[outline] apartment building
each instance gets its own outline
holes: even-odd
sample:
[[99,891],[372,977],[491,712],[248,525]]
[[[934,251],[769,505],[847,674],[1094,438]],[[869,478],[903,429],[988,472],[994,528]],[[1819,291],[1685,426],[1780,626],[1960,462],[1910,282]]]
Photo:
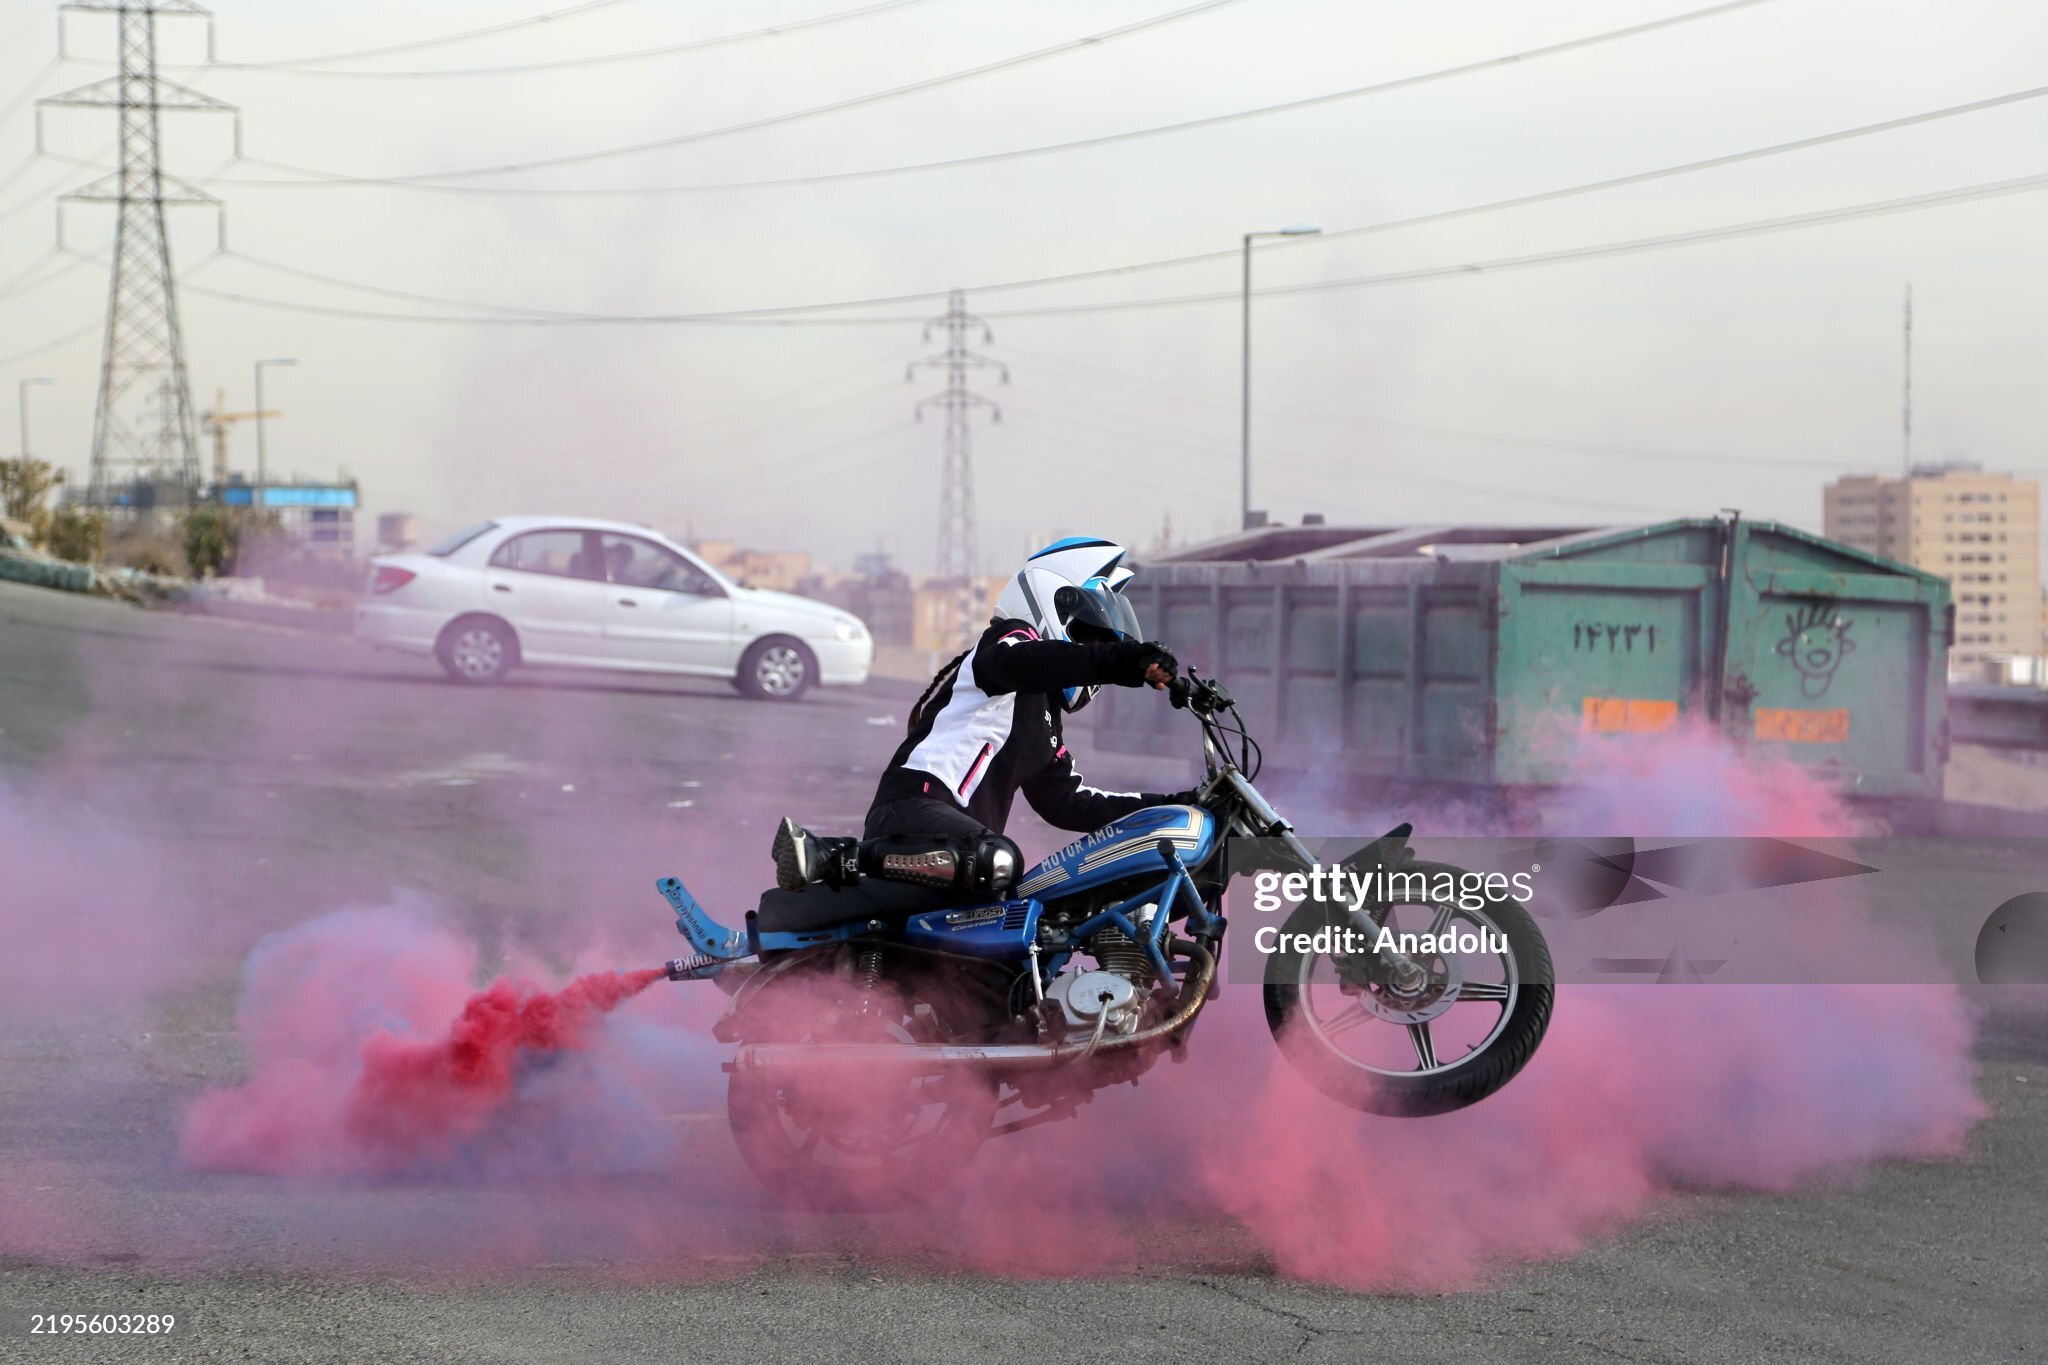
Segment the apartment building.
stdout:
[[2038,482],[1963,464],[1916,467],[1906,477],[1854,476],[1837,480],[1824,491],[1824,534],[1829,538],[1939,574],[1950,581],[1957,611],[1951,663],[1967,667],[1995,657],[2042,655],[2044,610],[2040,558],[2040,503]]

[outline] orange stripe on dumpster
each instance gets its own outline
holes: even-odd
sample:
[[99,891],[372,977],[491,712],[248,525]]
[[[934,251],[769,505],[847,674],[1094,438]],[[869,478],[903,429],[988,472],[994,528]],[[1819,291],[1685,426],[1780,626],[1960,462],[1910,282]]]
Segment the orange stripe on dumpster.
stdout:
[[1675,700],[1584,697],[1582,705],[1582,725],[1585,730],[1596,733],[1654,733],[1669,729],[1677,722],[1678,704]]
[[1848,709],[1757,708],[1754,712],[1754,730],[1756,739],[1797,743],[1843,743],[1849,739],[1850,713]]

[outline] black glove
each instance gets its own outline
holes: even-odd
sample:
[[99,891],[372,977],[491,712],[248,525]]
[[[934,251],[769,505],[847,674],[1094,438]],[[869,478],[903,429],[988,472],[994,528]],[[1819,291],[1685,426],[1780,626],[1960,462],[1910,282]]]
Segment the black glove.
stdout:
[[1113,646],[1112,673],[1110,680],[1118,685],[1136,687],[1146,684],[1146,675],[1151,666],[1158,665],[1170,676],[1178,673],[1178,663],[1174,655],[1158,642],[1141,642],[1121,641]]

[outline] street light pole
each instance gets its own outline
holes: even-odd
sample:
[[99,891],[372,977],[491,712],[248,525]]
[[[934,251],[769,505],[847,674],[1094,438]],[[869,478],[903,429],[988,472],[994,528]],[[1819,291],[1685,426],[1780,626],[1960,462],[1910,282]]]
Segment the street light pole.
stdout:
[[265,435],[263,372],[266,366],[296,366],[296,358],[277,358],[256,361],[254,369],[255,393],[255,417],[258,452],[256,485],[252,499],[252,508],[260,513],[266,504],[267,466],[267,449]]
[[54,379],[50,377],[23,378],[18,384],[18,403],[20,430],[20,453],[24,461],[31,457],[30,441],[30,427],[28,403],[28,391],[30,387],[54,384]]
[[1243,233],[1241,364],[1241,478],[1240,523],[1242,529],[1249,529],[1251,510],[1251,349],[1252,243],[1257,238],[1308,236],[1321,234],[1320,226],[1295,225],[1276,230]]

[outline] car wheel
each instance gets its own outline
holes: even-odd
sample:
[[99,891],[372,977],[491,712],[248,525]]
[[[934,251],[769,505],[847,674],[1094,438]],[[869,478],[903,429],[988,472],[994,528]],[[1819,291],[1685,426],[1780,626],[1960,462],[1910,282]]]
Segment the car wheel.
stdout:
[[517,647],[516,638],[508,626],[494,619],[483,617],[465,617],[457,620],[444,629],[437,644],[436,655],[444,670],[457,682],[474,685],[492,684],[501,681],[516,661]]
[[735,681],[744,694],[760,700],[788,701],[797,699],[815,683],[818,664],[812,651],[798,640],[783,635],[757,641],[744,653]]

